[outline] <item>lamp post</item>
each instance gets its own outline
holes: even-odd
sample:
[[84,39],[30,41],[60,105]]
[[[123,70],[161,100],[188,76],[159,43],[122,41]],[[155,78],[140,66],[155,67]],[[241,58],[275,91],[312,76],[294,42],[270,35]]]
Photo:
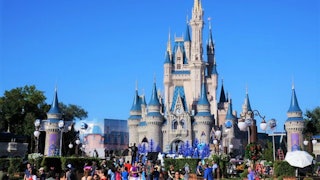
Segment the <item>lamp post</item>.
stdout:
[[39,142],[40,130],[39,132],[40,125],[41,123],[39,119],[36,119],[34,123],[35,129],[34,133],[35,141],[35,151],[33,152],[38,153],[39,151],[38,152],[39,147],[38,146]]
[[215,146],[215,152],[217,152],[219,154],[220,153],[219,150],[220,147],[218,146],[220,146],[219,143],[221,136],[222,132],[221,132],[220,128],[217,128],[214,133],[215,135],[215,139],[214,137],[213,143]]
[[60,133],[60,145],[59,152],[59,156],[62,156],[62,141],[63,135],[64,121],[62,120],[60,120],[58,124],[59,129]]
[[[311,140],[312,139],[308,140],[306,138],[303,142],[303,143],[305,146],[309,145],[309,141],[311,141],[311,143],[309,147],[309,150],[311,154],[313,152],[313,146],[317,144],[317,140],[314,138]],[[310,147],[311,145],[312,147]]]

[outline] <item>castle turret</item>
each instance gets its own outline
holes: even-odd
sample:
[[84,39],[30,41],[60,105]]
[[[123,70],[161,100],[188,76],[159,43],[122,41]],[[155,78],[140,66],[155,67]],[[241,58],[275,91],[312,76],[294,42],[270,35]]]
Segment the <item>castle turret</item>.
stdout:
[[250,120],[249,132],[250,130],[250,143],[254,143],[257,142],[257,131],[256,120],[254,118],[254,113],[251,107],[249,99],[248,91],[246,91],[246,94],[244,102],[242,106],[242,111],[240,115],[242,120],[244,120],[248,122],[248,124]]
[[197,112],[194,118],[195,118],[195,136],[200,142],[209,143],[210,137],[209,135],[213,124],[212,118],[213,120],[213,118],[210,112],[210,106],[209,102],[207,98],[206,91],[204,83],[202,85],[201,91],[201,95],[198,101],[197,106]]
[[290,106],[288,111],[287,112],[287,117],[288,117],[285,123],[285,127],[287,134],[287,152],[291,151],[300,150],[300,147],[304,146],[303,145],[303,136],[302,132],[304,127],[304,120],[302,116],[302,112],[299,106],[295,91],[294,84],[292,87],[292,92]]
[[54,156],[61,155],[60,146],[61,142],[62,144],[60,131],[58,123],[61,121],[65,122],[62,119],[62,114],[59,107],[59,103],[58,98],[57,89],[55,89],[54,98],[51,106],[49,111],[47,113],[47,120],[44,120],[44,130],[46,131],[45,148],[44,155],[47,156]]
[[138,90],[136,89],[134,98],[132,106],[130,112],[130,116],[128,119],[128,127],[130,136],[129,137],[129,145],[133,145],[134,143],[138,144],[139,140],[138,130],[138,126],[142,117],[141,104],[140,98],[138,94]]
[[161,126],[163,122],[163,116],[160,112],[161,108],[161,105],[159,101],[159,97],[157,91],[156,84],[154,81],[153,89],[150,101],[148,105],[148,111],[146,119],[147,127],[148,129],[152,129],[152,131],[148,131],[147,133],[147,137],[153,140],[156,146],[157,145],[162,148],[162,145]]

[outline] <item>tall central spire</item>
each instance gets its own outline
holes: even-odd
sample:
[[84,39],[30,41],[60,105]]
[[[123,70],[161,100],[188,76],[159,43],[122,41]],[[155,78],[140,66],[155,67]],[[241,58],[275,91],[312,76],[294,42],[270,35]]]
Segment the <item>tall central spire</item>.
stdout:
[[193,11],[196,12],[202,11],[202,9],[201,2],[198,0],[194,0],[194,7]]

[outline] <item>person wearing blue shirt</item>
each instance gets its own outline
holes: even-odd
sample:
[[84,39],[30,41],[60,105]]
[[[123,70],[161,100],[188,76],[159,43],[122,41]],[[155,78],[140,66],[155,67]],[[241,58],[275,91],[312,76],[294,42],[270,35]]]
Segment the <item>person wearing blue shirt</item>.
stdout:
[[248,175],[247,176],[248,180],[254,180],[254,172],[251,167],[248,167]]
[[204,180],[214,180],[213,173],[213,168],[208,166],[208,164],[205,164],[204,167],[205,167],[204,174],[203,176]]

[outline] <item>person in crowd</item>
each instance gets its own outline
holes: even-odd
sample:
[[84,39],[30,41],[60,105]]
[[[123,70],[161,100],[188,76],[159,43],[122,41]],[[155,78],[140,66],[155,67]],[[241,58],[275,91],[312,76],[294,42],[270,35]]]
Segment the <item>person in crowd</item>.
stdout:
[[121,168],[119,166],[116,168],[115,175],[116,180],[121,180],[122,179],[121,176]]
[[27,180],[29,178],[30,174],[30,170],[28,170],[32,167],[30,163],[29,162],[26,164],[26,168],[24,172],[24,178],[22,179]]
[[30,166],[28,170],[29,170],[29,178],[28,176],[27,180],[37,180],[37,177],[35,169]]
[[126,167],[127,167],[129,174],[132,166],[130,162],[128,161],[123,165]]
[[127,167],[124,167],[123,165],[121,173],[122,180],[128,180],[129,178],[129,173]]
[[113,164],[108,171],[107,174],[109,178],[109,180],[115,180],[115,167]]
[[175,175],[175,172],[174,167],[175,166],[171,165],[169,167],[168,173],[167,171],[168,176],[168,180],[173,180]]
[[89,166],[85,166],[84,169],[84,173],[82,178],[80,179],[83,180],[92,180],[91,171],[91,167]]
[[204,180],[213,180],[214,179],[213,174],[213,169],[211,166],[210,168],[208,164],[205,164],[204,166],[205,168],[203,174],[203,176]]
[[133,180],[139,180],[139,169],[138,164],[136,161],[132,167],[131,166],[130,175],[130,179]]
[[100,164],[100,166],[102,169],[106,169],[107,167],[107,161],[106,160],[102,160]]
[[203,170],[202,163],[203,162],[199,161],[197,167],[196,168],[196,172],[197,176],[203,176]]
[[146,165],[145,167],[146,171],[147,180],[151,180],[152,178],[153,165],[151,161],[149,160],[147,160]]
[[92,179],[95,180],[100,180],[100,176],[98,174],[94,174]]
[[248,180],[254,180],[254,172],[251,167],[248,167],[248,175],[247,176]]
[[51,165],[48,172],[47,179],[50,178],[57,179],[60,177],[57,177],[57,175],[56,170],[54,165]]
[[181,180],[181,175],[179,171],[176,171],[174,175],[174,176],[173,180]]
[[39,169],[39,180],[45,180],[46,178],[46,174],[43,167],[42,167],[40,168]]
[[107,172],[106,168],[102,168],[98,173],[99,177],[100,175],[100,180],[107,180]]
[[141,173],[140,171],[141,176],[141,180],[146,180],[147,175],[146,174],[146,167],[144,166],[141,167]]
[[53,171],[49,171],[47,176],[46,180],[56,180],[56,176],[54,172]]
[[93,174],[94,175],[97,168],[97,162],[96,161],[92,161],[91,170],[91,174],[90,174],[93,178]]
[[160,176],[160,170],[159,172],[158,167],[155,167],[152,173],[153,180],[159,180]]
[[186,163],[184,167],[184,180],[188,180],[189,178],[190,168],[188,163]]

